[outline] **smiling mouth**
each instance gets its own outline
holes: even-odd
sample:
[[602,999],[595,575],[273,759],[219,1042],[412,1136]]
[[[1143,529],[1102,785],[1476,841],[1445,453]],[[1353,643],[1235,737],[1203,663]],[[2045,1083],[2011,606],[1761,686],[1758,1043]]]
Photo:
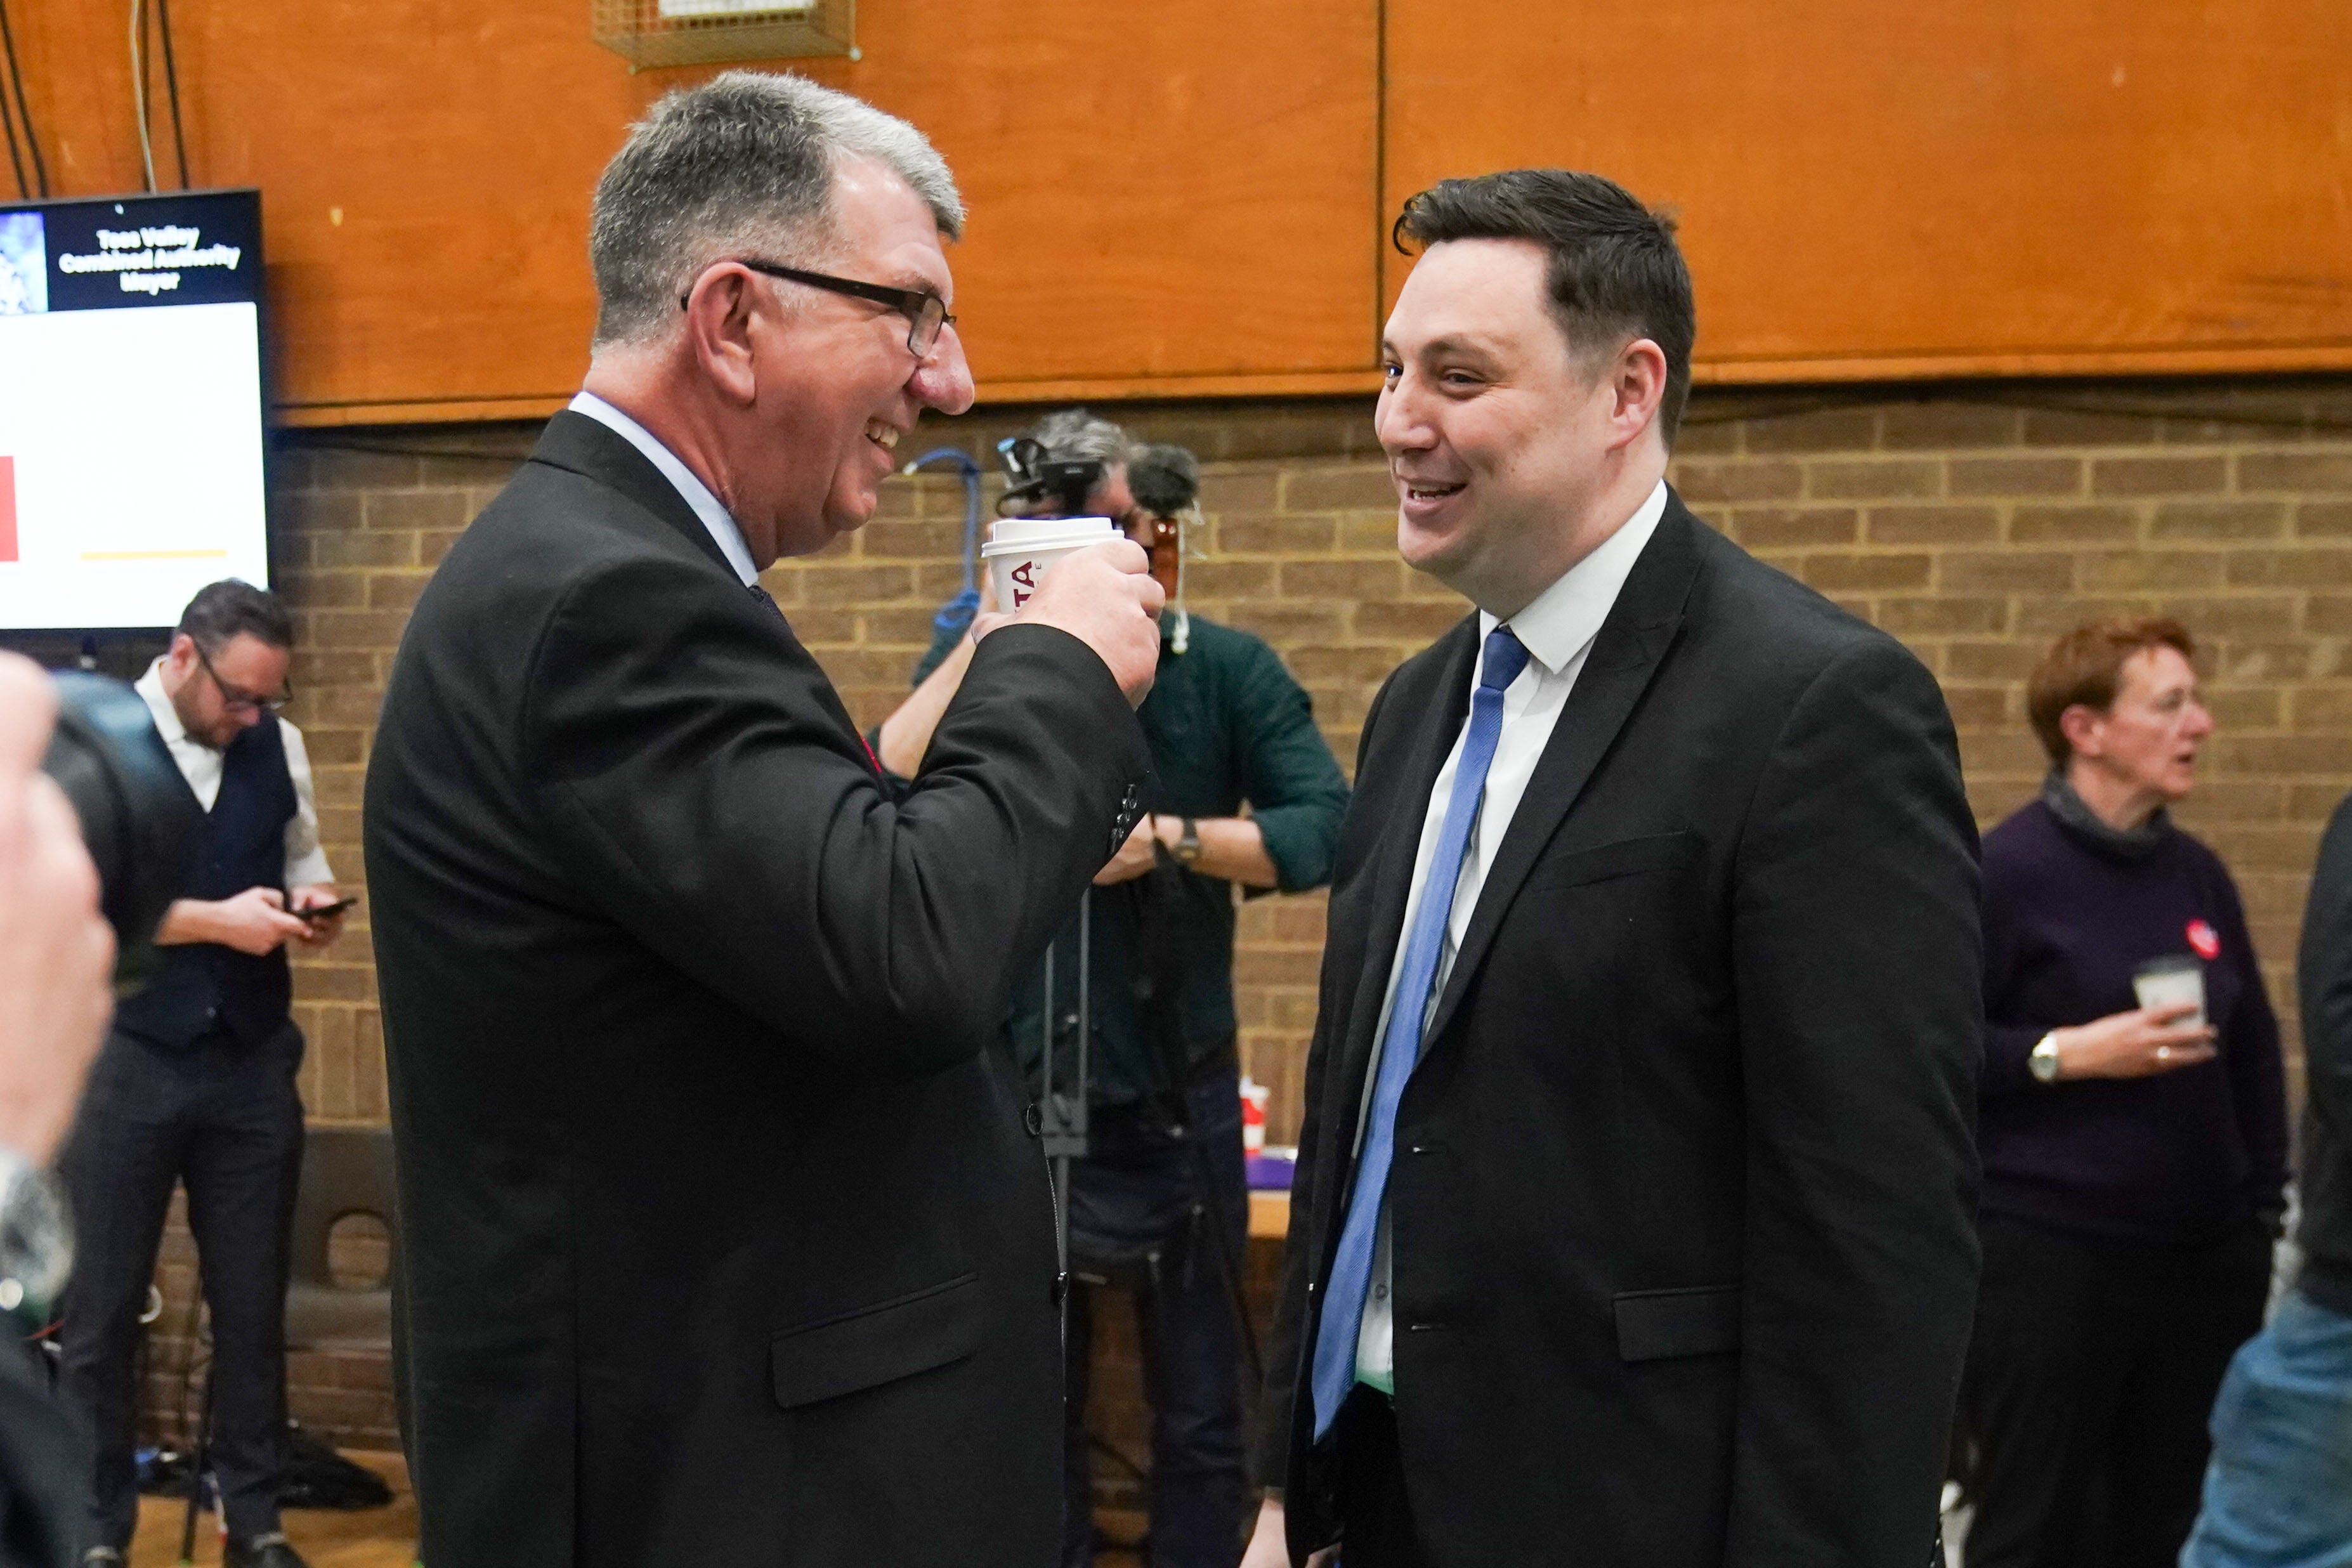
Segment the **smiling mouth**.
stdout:
[[1400,489],[1406,500],[1415,501],[1433,501],[1458,493],[1466,487],[1460,483],[1442,485],[1417,484],[1399,479]]
[[880,421],[870,421],[864,431],[866,437],[886,450],[894,449],[900,438],[902,433],[895,427]]

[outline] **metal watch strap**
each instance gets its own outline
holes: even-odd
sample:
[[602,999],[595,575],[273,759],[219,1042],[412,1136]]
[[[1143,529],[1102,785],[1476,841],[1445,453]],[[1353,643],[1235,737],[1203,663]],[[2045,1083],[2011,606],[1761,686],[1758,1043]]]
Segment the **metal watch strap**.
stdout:
[[0,1311],[14,1312],[29,1306],[37,1313],[46,1311],[61,1293],[70,1269],[71,1244],[62,1195],[52,1176],[4,1145],[0,1145]]

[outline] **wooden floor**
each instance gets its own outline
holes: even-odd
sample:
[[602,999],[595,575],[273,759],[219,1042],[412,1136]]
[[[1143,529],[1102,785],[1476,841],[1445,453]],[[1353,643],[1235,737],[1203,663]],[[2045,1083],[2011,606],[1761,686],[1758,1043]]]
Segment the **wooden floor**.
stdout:
[[[400,1455],[348,1452],[346,1456],[379,1472],[394,1489],[394,1501],[387,1508],[359,1510],[288,1510],[283,1525],[290,1541],[314,1568],[412,1568],[416,1513]],[[170,1568],[180,1562],[178,1550],[185,1503],[170,1499],[142,1498],[139,1529],[130,1555],[129,1568]],[[201,1567],[220,1563],[223,1550],[215,1515],[199,1515],[194,1563]],[[1097,1568],[1138,1568],[1139,1559],[1129,1552],[1108,1552],[1098,1558]],[[1141,1520],[1121,1516],[1114,1521],[1124,1535],[1139,1527]]]
[[[387,1508],[356,1510],[288,1510],[283,1525],[290,1541],[314,1568],[409,1568],[414,1559],[415,1513],[404,1463],[397,1454],[347,1453],[347,1457],[379,1472],[394,1489],[394,1500]],[[130,1568],[167,1568],[182,1561],[178,1551],[185,1509],[184,1500],[142,1497],[139,1525],[130,1555]],[[198,1517],[194,1563],[202,1566],[220,1563],[223,1550],[216,1514],[205,1513]]]

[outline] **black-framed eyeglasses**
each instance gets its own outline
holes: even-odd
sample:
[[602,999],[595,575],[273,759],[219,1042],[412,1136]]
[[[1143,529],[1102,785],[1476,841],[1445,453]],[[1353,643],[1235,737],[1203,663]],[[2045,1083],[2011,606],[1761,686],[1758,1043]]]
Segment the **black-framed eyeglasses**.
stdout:
[[201,643],[190,638],[198,659],[218,691],[226,709],[278,715],[290,703],[292,695],[290,681],[277,697],[264,697],[224,680],[211,663]]
[[[732,262],[761,274],[882,304],[908,319],[910,325],[907,347],[919,357],[928,356],[944,327],[957,321],[947,310],[943,299],[929,290],[901,289],[829,275],[737,257]],[[680,296],[681,310],[688,308],[691,292]]]

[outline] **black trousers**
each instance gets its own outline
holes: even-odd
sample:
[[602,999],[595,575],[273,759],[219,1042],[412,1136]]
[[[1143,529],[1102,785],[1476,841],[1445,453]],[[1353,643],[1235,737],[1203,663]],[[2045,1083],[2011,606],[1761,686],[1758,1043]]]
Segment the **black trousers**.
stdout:
[[2232,1353],[2261,1327],[2271,1269],[2271,1239],[2254,1226],[2209,1247],[2181,1247],[2098,1243],[1990,1215],[1981,1222],[1984,1264],[1978,1314],[1962,1387],[1961,1421],[1977,1455],[1968,1485],[1976,1510],[1965,1542],[1967,1568],[2173,1568],[2197,1514],[2209,1452],[2208,1416]]
[[[1151,1568],[1231,1568],[1239,1562],[1250,1504],[1244,1474],[1242,1394],[1244,1352],[1223,1263],[1242,1251],[1247,1206],[1235,1059],[1228,1050],[1200,1065],[1187,1090],[1195,1150],[1173,1139],[1159,1109],[1140,1104],[1094,1108],[1091,1117],[1091,1153],[1072,1167],[1070,1207],[1074,1269],[1086,1270],[1089,1253],[1157,1252],[1156,1268],[1119,1269],[1132,1288],[1147,1400],[1152,1415],[1148,1562]],[[1077,1281],[1068,1301],[1066,1344],[1065,1521],[1062,1562],[1066,1568],[1082,1568],[1093,1561],[1091,1466],[1086,1423],[1097,1290]],[[1202,1192],[1203,1155],[1215,1202]]]
[[61,1392],[90,1427],[95,1446],[84,1547],[127,1548],[138,1521],[134,1451],[139,1400],[135,1372],[142,1312],[174,1184],[183,1180],[212,1328],[213,1459],[228,1532],[239,1541],[277,1530],[285,1425],[285,1293],[291,1211],[303,1147],[303,1111],[294,1082],[305,1045],[291,1022],[270,1038],[248,1044],[218,1031],[177,1052],[117,1031],[106,1042],[59,1164],[76,1224],[77,1253],[61,1334]]

